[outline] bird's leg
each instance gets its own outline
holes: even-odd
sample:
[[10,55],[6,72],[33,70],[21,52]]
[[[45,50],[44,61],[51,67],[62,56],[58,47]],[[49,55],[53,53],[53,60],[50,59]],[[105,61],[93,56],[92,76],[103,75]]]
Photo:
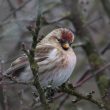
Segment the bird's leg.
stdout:
[[51,85],[48,85],[45,90],[46,96],[50,103],[51,102],[53,101],[53,97],[55,93],[55,92]]

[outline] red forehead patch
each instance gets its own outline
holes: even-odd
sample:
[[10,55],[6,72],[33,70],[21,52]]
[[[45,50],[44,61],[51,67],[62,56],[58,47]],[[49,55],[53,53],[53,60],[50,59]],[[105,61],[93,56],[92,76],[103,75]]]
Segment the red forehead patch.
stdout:
[[63,29],[62,34],[62,39],[66,40],[70,42],[72,42],[73,38],[73,36],[71,32],[67,31],[64,31]]

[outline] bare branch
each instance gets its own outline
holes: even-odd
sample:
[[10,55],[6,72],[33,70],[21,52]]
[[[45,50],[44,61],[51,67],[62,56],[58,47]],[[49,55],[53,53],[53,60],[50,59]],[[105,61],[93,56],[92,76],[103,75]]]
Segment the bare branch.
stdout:
[[98,17],[88,22],[83,25],[83,28],[85,28],[96,22],[100,20],[102,20],[102,16],[98,16]]
[[85,45],[85,43],[83,42],[78,42],[80,43],[72,44],[73,49],[74,48],[77,47],[81,47]]
[[[10,8],[11,11],[15,10],[15,8],[11,2],[10,0],[7,0],[8,4],[9,4]],[[13,16],[16,17],[16,13],[13,13]]]
[[108,0],[101,0],[103,7],[109,18],[110,18],[110,1]]
[[[75,84],[75,88],[77,88],[81,86],[86,82],[98,74],[99,74],[109,67],[110,67],[110,63],[107,64],[103,66],[102,67],[91,74],[89,73],[91,72],[90,70],[87,77],[86,77],[82,80],[77,81],[76,86]],[[82,77],[83,77],[83,76],[82,75]]]
[[38,42],[37,41],[38,34],[40,29],[41,22],[41,18],[40,7],[39,7],[37,20],[36,21],[36,27],[34,31],[33,31],[32,27],[28,27],[28,29],[31,33],[33,37],[32,46],[31,44],[31,49],[29,51],[29,55],[28,53],[25,49],[24,47],[23,49],[25,53],[28,57],[30,65],[31,70],[34,77],[34,83],[33,84],[36,88],[39,94],[40,100],[43,106],[44,110],[49,110],[50,108],[46,99],[46,96],[45,96],[43,88],[42,88],[40,83],[39,80],[38,71],[39,73],[38,68],[39,68],[37,63],[36,62],[34,58],[35,58],[35,49]]
[[[75,90],[74,87],[71,86],[67,84],[65,84],[60,87],[60,91],[66,93],[70,95],[76,96],[78,98],[82,100],[86,100],[91,102],[97,105],[98,107],[103,108],[105,106],[100,102],[99,102],[96,100],[92,98],[93,97],[89,95],[88,97],[88,95],[84,95],[80,93],[77,93],[79,92]],[[92,94],[91,93],[91,95],[92,95]]]
[[102,49],[101,54],[104,54],[109,48],[110,50],[110,43],[109,43]]
[[70,95],[66,94],[60,103],[57,109],[58,110],[60,110],[69,97],[69,96]]
[[[6,85],[0,85],[1,90],[0,91],[1,96],[2,98],[2,102],[0,102],[4,104],[2,105],[5,110],[9,110],[7,99],[6,90]],[[3,77],[4,66],[4,62],[1,58],[0,61],[0,83],[2,79],[3,81],[2,77]]]
[[[17,84],[28,85],[32,85],[34,83],[31,81],[26,82],[24,81],[19,81],[12,77],[8,75],[3,75],[1,79],[3,80],[0,81],[0,85],[6,85]],[[9,81],[5,81],[4,79],[9,79]]]
[[8,16],[3,19],[2,22],[6,21],[6,20],[18,11],[22,9],[25,5],[29,3],[31,0],[27,0],[26,2],[19,7],[12,11],[11,12]]
[[[80,9],[79,10],[79,5],[77,0],[70,0],[70,3],[68,4],[66,4],[67,3],[66,0],[65,0],[64,4],[65,2],[65,6],[68,6],[71,12],[71,21],[75,27],[77,31],[76,33],[81,40],[81,41],[85,41],[86,43],[86,45],[82,46],[85,51],[86,54],[89,62],[90,67],[91,65],[92,70],[94,70],[95,71],[100,69],[104,63],[103,58],[102,60],[101,56],[97,50],[96,46],[92,38],[91,34],[87,28],[83,28],[84,24],[82,16],[82,13]],[[96,82],[97,84],[99,89],[102,96],[104,95],[104,90],[108,88],[109,86],[109,84],[110,80],[106,78],[108,77],[106,76],[107,72],[105,71],[104,71],[100,74],[98,74],[95,76]],[[110,101],[109,97],[107,100],[103,99],[103,103],[104,103],[106,109],[109,110],[110,108],[110,103],[109,99]],[[105,75],[106,79],[108,85],[104,86],[101,85],[103,85],[103,81],[100,79],[104,76],[102,75]],[[77,11],[72,11],[75,10]],[[70,8],[71,7],[73,8]]]

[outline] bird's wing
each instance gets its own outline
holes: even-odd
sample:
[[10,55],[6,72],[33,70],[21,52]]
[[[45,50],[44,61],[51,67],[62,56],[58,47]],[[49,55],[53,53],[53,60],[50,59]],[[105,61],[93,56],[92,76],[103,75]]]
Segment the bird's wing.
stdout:
[[[24,71],[27,66],[28,65],[29,65],[28,59],[26,55],[24,55],[18,58],[13,62],[12,63],[10,68],[3,73],[5,75],[10,75],[11,74],[13,76],[19,76],[20,73]],[[51,56],[49,56],[51,52],[55,49],[52,45],[46,45],[48,44],[44,45],[38,45],[36,49],[35,55],[36,55],[35,59],[38,63],[38,64],[42,65],[39,63],[47,61],[46,59],[49,59],[47,58]]]
[[49,54],[56,48],[54,46],[47,44],[45,45],[41,45],[37,46],[35,53],[36,57],[35,61],[36,60],[38,62],[40,62],[46,60],[49,56]]
[[20,72],[22,72],[24,70],[28,63],[28,59],[26,55],[24,55],[18,58],[14,61],[12,63],[9,69],[8,69],[2,74],[7,75],[18,76]]
[[45,45],[47,46],[43,45],[45,46],[38,46],[36,49],[36,58],[38,59],[36,59],[39,66],[39,72],[40,74],[45,73],[45,72],[50,70],[51,69],[55,67],[55,64],[57,60],[58,59],[61,52],[56,48],[54,46],[50,45]]

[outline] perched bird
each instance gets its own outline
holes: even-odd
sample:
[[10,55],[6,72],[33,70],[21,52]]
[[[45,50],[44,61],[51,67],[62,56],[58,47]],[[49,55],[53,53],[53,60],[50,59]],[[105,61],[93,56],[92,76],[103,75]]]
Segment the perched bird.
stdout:
[[[71,47],[72,42],[73,44],[74,39],[74,35],[69,29],[63,28],[59,28],[57,29],[56,29],[51,32],[38,43],[36,47],[35,54],[35,59],[38,64],[39,68],[39,79],[42,86],[45,87],[51,82],[52,88],[58,87],[59,86],[66,82],[70,77],[73,71],[76,64],[76,56],[72,48]],[[6,74],[10,75],[18,80],[27,81],[28,81],[34,78],[33,77],[29,64],[28,59],[26,55],[24,55],[18,58],[13,62],[11,66],[4,74]]]

